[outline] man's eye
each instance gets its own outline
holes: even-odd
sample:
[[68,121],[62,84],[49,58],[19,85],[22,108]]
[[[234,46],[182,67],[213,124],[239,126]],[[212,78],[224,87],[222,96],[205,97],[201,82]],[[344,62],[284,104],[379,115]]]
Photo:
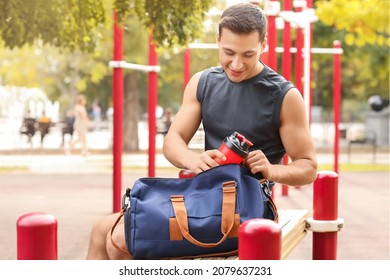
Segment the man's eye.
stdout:
[[225,52],[226,55],[231,56],[235,54],[232,52]]

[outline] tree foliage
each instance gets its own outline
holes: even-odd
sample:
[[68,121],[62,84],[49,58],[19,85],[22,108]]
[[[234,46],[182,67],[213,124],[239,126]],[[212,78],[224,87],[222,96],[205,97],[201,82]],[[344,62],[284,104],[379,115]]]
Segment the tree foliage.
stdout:
[[153,39],[161,45],[173,46],[174,45],[184,45],[198,38],[201,30],[205,14],[213,2],[212,0],[184,0],[180,1],[174,0],[115,0],[114,7],[117,13],[119,20],[123,21],[130,14],[135,14],[138,18],[148,29],[153,31]]
[[345,30],[346,32],[344,42],[349,45],[353,45],[362,46],[366,44],[384,46],[390,46],[389,27],[389,15],[390,1],[386,0],[316,0],[316,13],[322,22],[326,25],[332,26],[338,30]]
[[[93,50],[91,44],[83,47],[75,43],[72,48],[68,43],[59,47],[53,45],[53,41],[45,41],[39,37],[26,41],[24,46],[8,46],[13,42],[8,41],[8,45],[0,39],[0,84],[11,86],[28,87],[39,87],[48,95],[51,100],[58,100],[61,105],[60,109],[62,114],[70,105],[71,107],[77,94],[82,93],[88,97],[90,105],[93,101],[99,102],[103,109],[110,105],[110,84],[107,85],[107,81],[111,82],[111,70],[108,66],[108,61],[112,55],[112,1],[105,1],[103,7],[105,15],[111,15],[111,17],[107,17],[104,22],[97,25],[92,38],[99,38],[94,41]],[[21,2],[13,1],[14,10],[19,12],[24,9],[16,6],[17,4],[22,6]],[[56,23],[55,18],[52,18],[52,24]],[[94,0],[99,7],[98,0]],[[79,36],[74,33],[73,38]],[[17,24],[16,20],[12,23]]]
[[95,47],[99,39],[97,29],[100,24],[104,23],[105,19],[105,12],[101,1],[97,0],[87,0],[83,1],[73,0],[31,0],[27,1],[21,0],[0,0],[0,28],[1,38],[4,42],[6,47],[12,48],[21,47],[27,44],[31,45],[37,40],[41,40],[44,44],[48,44],[59,47],[68,48],[72,50],[79,49],[87,51],[92,51]]
[[[338,40],[342,43],[343,53],[341,58],[342,64],[342,113],[344,121],[361,120],[364,116],[363,112],[369,109],[367,101],[371,95],[380,95],[384,98],[388,98],[389,90],[389,50],[388,37],[389,15],[388,11],[389,1],[351,1],[333,0],[327,1],[317,0],[315,13],[319,16],[319,21],[313,24],[313,47],[331,48],[333,40]],[[313,55],[313,104],[318,105],[327,110],[332,110],[333,90],[331,86],[333,82],[333,57],[329,55]],[[363,35],[360,30],[364,30]]]
[[[22,47],[26,44],[32,45],[35,40],[41,40],[43,43],[72,50],[79,49],[86,51],[93,51],[100,39],[98,29],[99,25],[104,24],[106,15],[102,0],[28,0],[0,0],[0,28],[1,38],[8,48]],[[161,45],[183,45],[194,40],[199,37],[205,13],[211,6],[213,0],[187,0],[183,1],[171,0],[115,0],[112,5],[121,21],[127,20],[129,15],[136,15],[146,28],[153,31],[153,39]]]

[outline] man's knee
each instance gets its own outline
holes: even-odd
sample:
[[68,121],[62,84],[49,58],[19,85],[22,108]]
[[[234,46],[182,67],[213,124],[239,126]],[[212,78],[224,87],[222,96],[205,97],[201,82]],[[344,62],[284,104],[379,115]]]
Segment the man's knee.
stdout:
[[94,238],[98,238],[105,239],[107,234],[111,229],[119,215],[119,213],[117,213],[107,216],[104,217],[100,219],[93,225],[91,237]]
[[113,232],[109,231],[109,232],[106,237],[106,242],[107,252],[109,259],[122,260],[131,259],[133,258],[130,254],[127,249],[125,238],[124,229],[124,224],[122,223],[116,226]]

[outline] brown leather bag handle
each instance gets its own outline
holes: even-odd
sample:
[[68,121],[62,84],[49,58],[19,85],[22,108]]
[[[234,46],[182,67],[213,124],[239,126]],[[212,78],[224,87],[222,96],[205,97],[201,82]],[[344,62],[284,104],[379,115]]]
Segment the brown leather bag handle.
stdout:
[[234,181],[224,182],[223,185],[222,211],[221,224],[221,232],[223,236],[218,242],[214,243],[204,243],[199,241],[192,236],[189,232],[187,211],[184,202],[184,195],[172,195],[171,200],[174,211],[179,228],[184,238],[185,238],[190,242],[195,245],[206,248],[212,248],[220,244],[225,241],[228,236],[234,225],[234,221],[236,200],[236,182]]

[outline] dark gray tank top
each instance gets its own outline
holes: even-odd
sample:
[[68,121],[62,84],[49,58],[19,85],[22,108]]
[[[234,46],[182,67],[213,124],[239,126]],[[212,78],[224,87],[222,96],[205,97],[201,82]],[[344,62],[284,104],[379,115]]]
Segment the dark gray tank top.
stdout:
[[205,150],[218,149],[224,138],[236,131],[244,136],[254,144],[251,150],[261,149],[272,164],[280,163],[285,154],[285,150],[279,134],[281,105],[285,95],[294,85],[275,72],[270,67],[265,66],[263,70],[255,76],[247,80],[237,83],[231,82],[224,71],[222,67],[215,67],[205,70],[202,74],[199,81],[197,89],[197,98],[202,106],[202,120],[205,133]]

